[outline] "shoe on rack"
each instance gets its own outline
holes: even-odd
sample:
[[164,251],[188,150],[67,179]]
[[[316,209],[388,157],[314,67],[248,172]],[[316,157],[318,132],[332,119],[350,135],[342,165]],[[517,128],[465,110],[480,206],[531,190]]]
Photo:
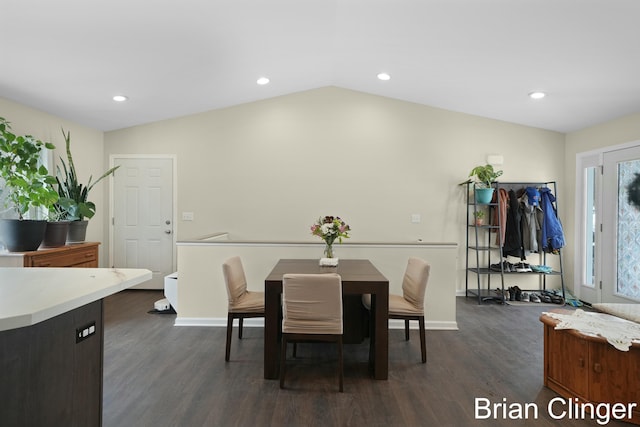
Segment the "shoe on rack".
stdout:
[[495,264],[491,264],[489,268],[490,270],[500,272],[502,271],[501,263],[497,263]]
[[558,290],[545,290],[544,289],[543,294],[548,296],[550,299],[552,303],[564,305],[565,301],[563,297],[562,297],[560,293],[562,291]]
[[532,270],[529,264],[522,262],[515,264],[515,271],[519,273],[532,272]]
[[551,303],[552,301],[551,297],[549,295],[543,293],[538,297],[542,300],[540,301],[546,303]]
[[513,265],[507,262],[508,261],[504,261],[501,263],[491,264],[489,268],[493,271],[502,272],[506,273],[509,272],[515,271],[512,266]]
[[551,301],[556,304],[564,305],[565,303],[564,298],[558,295],[553,294],[555,295],[550,295]]
[[504,265],[504,271],[507,272],[516,272],[515,265],[505,260],[503,263]]
[[541,301],[541,300],[537,294],[533,293],[531,293],[529,297],[530,298],[530,302],[536,303],[540,303]]
[[521,289],[516,285],[513,288],[513,290],[515,301],[521,301],[522,293]]
[[533,270],[532,271],[539,273],[550,273],[554,270],[550,267],[545,265],[532,265],[529,267]]
[[521,301],[524,302],[530,302],[530,298],[529,293],[525,292],[521,292]]
[[515,301],[516,299],[516,292],[515,287],[509,287],[509,301]]

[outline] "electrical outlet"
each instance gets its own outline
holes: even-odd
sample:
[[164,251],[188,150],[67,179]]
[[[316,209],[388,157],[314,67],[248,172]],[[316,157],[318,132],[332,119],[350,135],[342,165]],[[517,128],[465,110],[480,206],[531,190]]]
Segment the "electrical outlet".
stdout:
[[193,221],[194,219],[194,213],[192,212],[182,212],[182,220],[185,221]]
[[80,328],[76,328],[76,343],[83,341],[96,333],[96,322],[94,321]]
[[412,214],[411,217],[411,222],[414,223],[420,223],[421,221],[421,215],[419,214]]

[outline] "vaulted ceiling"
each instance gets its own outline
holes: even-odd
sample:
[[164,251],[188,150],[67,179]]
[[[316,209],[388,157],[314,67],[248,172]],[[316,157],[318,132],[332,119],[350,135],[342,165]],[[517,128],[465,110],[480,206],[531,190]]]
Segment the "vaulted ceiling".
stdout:
[[[422,104],[567,133],[640,110],[640,0],[154,0],[2,0],[0,38],[3,42],[0,66],[0,96],[100,130],[112,130],[326,86],[335,86]],[[539,90],[548,93],[543,100],[531,100],[527,94]],[[116,93],[128,96],[127,102],[116,103],[111,99]],[[271,82],[263,87],[255,83],[260,76],[267,76]],[[383,82],[376,77],[379,72],[390,73],[391,79]]]

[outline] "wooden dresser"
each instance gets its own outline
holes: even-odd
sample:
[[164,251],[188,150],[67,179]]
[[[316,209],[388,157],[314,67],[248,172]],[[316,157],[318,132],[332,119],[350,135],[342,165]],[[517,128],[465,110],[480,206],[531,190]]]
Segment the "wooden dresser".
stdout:
[[8,252],[0,253],[0,267],[74,267],[97,268],[99,261],[99,243],[95,242],[87,242],[54,248],[44,248],[36,251],[22,252]]
[[[621,351],[616,349],[600,336],[586,335],[571,329],[558,330],[554,329],[558,321],[543,314],[540,319],[544,325],[544,385],[565,398],[576,398],[581,402],[621,404],[636,403],[632,417],[623,421],[640,424],[640,408],[637,403],[640,402],[640,344],[634,343],[628,351]],[[557,312],[564,312],[561,310],[553,310]]]

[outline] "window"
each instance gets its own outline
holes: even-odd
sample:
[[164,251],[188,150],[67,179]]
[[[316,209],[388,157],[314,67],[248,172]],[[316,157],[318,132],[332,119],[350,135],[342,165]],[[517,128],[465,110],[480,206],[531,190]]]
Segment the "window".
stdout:
[[600,300],[599,278],[600,274],[598,266],[599,262],[600,220],[599,206],[601,182],[601,153],[578,154],[576,165],[576,215],[575,219],[576,227],[576,249],[574,289],[581,299],[591,302],[596,302]]

